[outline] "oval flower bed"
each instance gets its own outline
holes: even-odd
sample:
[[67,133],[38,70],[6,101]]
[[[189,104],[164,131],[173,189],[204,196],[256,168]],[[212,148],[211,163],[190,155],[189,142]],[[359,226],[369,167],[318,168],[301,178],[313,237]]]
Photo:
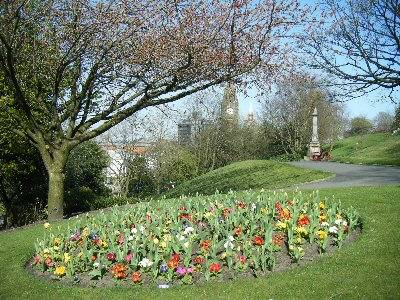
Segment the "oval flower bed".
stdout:
[[340,247],[350,233],[361,226],[360,217],[353,208],[347,209],[342,208],[339,202],[320,200],[317,192],[307,196],[297,193],[290,197],[285,193],[269,193],[262,191],[182,199],[147,202],[124,208],[115,208],[110,212],[79,218],[74,225],[67,230],[57,230],[52,228],[51,224],[45,223],[47,230],[44,238],[35,244],[35,254],[31,264],[38,273],[69,282],[77,282],[88,285],[93,282],[113,285],[114,281],[127,284],[153,283],[157,282],[190,284],[195,281],[208,280],[212,277],[226,277],[233,278],[242,274],[256,276],[274,269],[278,255],[287,256],[293,262],[300,261],[307,251],[324,252],[333,245]]

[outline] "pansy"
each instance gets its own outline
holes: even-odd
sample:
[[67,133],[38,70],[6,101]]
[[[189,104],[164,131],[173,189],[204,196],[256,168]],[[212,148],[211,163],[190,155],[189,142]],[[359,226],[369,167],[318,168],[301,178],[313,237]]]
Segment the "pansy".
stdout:
[[168,266],[166,264],[162,264],[160,267],[160,273],[162,274],[167,272],[168,270]]
[[129,252],[124,258],[125,258],[126,262],[130,263],[133,257],[133,253]]
[[120,279],[124,279],[126,277],[126,273],[125,273],[127,268],[126,267],[124,264],[118,263],[119,264],[115,264],[111,269],[111,272],[114,278]]
[[112,252],[108,252],[106,256],[107,260],[111,261],[115,261],[116,257],[116,254]]
[[320,240],[326,239],[328,234],[327,233],[325,230],[318,230],[316,233],[316,234]]
[[260,236],[254,236],[253,239],[253,244],[257,246],[262,246],[264,243],[264,239]]
[[45,224],[43,225],[45,229],[49,229],[51,225],[49,224],[51,223],[45,222],[47,223],[43,223]]

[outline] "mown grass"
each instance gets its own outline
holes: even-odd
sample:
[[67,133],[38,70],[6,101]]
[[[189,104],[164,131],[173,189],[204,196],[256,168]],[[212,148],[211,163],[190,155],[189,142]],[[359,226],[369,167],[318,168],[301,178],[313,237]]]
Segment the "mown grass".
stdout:
[[[0,299],[73,299],[77,298],[92,299],[230,299],[285,299],[289,298],[316,299],[338,298],[343,299],[378,299],[391,298],[395,299],[400,297],[400,280],[398,274],[400,263],[397,252],[400,248],[400,232],[398,228],[398,216],[400,212],[400,204],[399,200],[400,186],[388,186],[386,187],[369,187],[321,190],[321,196],[331,197],[332,193],[347,206],[354,206],[363,217],[364,227],[363,234],[353,243],[302,267],[296,267],[288,271],[273,274],[269,277],[242,279],[226,282],[211,282],[203,285],[174,287],[166,290],[161,290],[154,287],[137,286],[93,289],[61,285],[57,283],[45,282],[28,274],[24,267],[25,263],[34,252],[33,241],[44,234],[44,228],[40,225],[8,232],[0,233]],[[60,226],[66,226],[67,221],[62,221]]]
[[287,187],[294,184],[323,179],[333,175],[328,172],[306,169],[293,166],[284,163],[268,160],[249,160],[235,163],[229,165],[212,171],[188,181],[169,191],[164,194],[167,198],[177,197],[181,195],[196,195],[196,193],[204,195],[210,195],[215,193],[217,188],[218,192],[224,193],[233,190],[237,191],[249,189],[267,189]]
[[334,161],[354,163],[389,165],[400,165],[400,135],[395,135],[380,133],[376,133],[374,134],[370,134],[354,136],[343,139],[334,145],[332,153],[333,159]]

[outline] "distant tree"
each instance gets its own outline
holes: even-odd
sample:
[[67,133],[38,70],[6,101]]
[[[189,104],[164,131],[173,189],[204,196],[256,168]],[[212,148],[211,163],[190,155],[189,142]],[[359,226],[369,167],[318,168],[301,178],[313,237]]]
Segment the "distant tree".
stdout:
[[306,36],[307,41],[312,39],[310,64],[314,67],[324,70],[340,79],[344,83],[340,88],[346,92],[350,91],[363,93],[382,87],[391,91],[400,86],[400,37],[400,17],[398,0],[345,0],[341,1],[333,0],[324,0],[323,4],[325,9],[324,26],[315,26],[313,34]]
[[394,118],[392,125],[392,131],[396,131],[399,132],[400,128],[400,106],[399,104],[396,108]]
[[373,128],[373,124],[370,120],[363,116],[359,116],[352,119],[351,118],[350,125],[350,129],[348,133],[351,135],[355,135],[364,134],[371,132],[372,128]]
[[177,144],[178,143],[161,140],[156,143],[150,151],[150,160],[154,162],[153,173],[158,194],[194,177],[198,174],[198,159],[190,150]]
[[389,113],[385,112],[379,112],[375,118],[374,121],[374,131],[379,132],[390,132],[394,121],[394,116]]
[[128,185],[128,191],[127,196],[136,197],[143,197],[155,195],[157,194],[157,189],[155,180],[153,172],[150,168],[148,158],[141,156],[133,156],[128,163],[128,172],[129,176]]
[[320,83],[306,74],[294,74],[285,78],[278,82],[276,93],[265,100],[263,107],[264,131],[268,138],[268,143],[274,145],[275,149],[269,149],[271,153],[304,155],[311,140],[312,123],[312,113],[316,107],[318,111],[319,123],[318,129],[319,137],[321,143],[330,143],[338,138],[344,132],[343,115],[343,108],[331,98],[329,91],[320,87]]
[[94,200],[96,197],[108,195],[110,191],[106,186],[106,178],[105,170],[109,164],[109,158],[106,152],[94,141],[88,141],[79,145],[70,152],[66,166],[66,178],[65,182],[66,190],[66,194],[65,209],[67,213],[80,212],[88,210],[90,207],[90,202]]
[[0,71],[4,74],[7,87],[13,95],[13,100],[0,108],[7,111],[16,122],[15,132],[28,138],[39,151],[47,170],[49,179],[48,204],[49,219],[62,219],[65,184],[64,180],[67,158],[74,147],[103,133],[137,112],[146,108],[175,101],[196,92],[232,79],[256,70],[268,77],[284,67],[291,50],[284,42],[290,34],[293,27],[303,22],[308,10],[299,6],[297,1],[196,1],[177,1],[157,0],[131,1],[49,0],[39,1],[12,0],[0,2]]

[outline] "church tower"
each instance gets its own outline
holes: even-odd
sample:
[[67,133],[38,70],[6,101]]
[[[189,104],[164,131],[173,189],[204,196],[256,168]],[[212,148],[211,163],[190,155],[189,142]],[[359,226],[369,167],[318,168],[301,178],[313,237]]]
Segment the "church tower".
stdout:
[[246,117],[245,124],[249,126],[256,124],[256,118],[255,113],[253,108],[253,104],[254,103],[250,102],[249,109]]
[[228,82],[227,86],[225,88],[222,102],[221,103],[221,108],[220,115],[221,113],[221,118],[223,121],[227,121],[230,123],[235,124],[235,125],[239,123],[239,105],[238,100],[236,94],[236,90],[233,82]]

